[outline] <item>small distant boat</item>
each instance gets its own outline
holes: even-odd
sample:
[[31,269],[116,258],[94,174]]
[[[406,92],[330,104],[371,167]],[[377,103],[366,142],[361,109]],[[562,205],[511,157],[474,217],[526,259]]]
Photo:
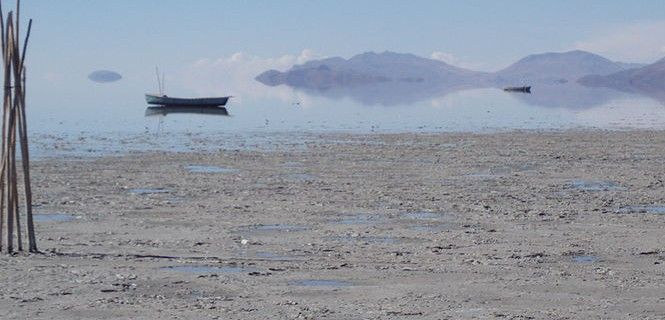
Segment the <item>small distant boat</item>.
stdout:
[[196,98],[179,98],[171,97],[164,95],[145,94],[146,102],[151,105],[167,106],[188,107],[216,107],[225,106],[230,98],[230,96],[224,97]]
[[170,97],[164,94],[165,88],[165,78],[163,72],[160,78],[159,68],[156,68],[156,72],[159,91],[159,94],[145,94],[146,102],[150,105],[169,107],[218,107],[225,106],[230,98],[230,96],[222,97],[194,98],[182,98]]
[[503,89],[504,91],[511,92],[518,92],[531,93],[531,86],[524,86],[520,87],[507,87]]
[[205,107],[191,106],[151,106],[146,109],[145,114],[146,117],[153,116],[165,116],[169,114],[197,114],[210,115],[229,116],[228,110],[224,107],[215,106],[211,107],[209,106]]

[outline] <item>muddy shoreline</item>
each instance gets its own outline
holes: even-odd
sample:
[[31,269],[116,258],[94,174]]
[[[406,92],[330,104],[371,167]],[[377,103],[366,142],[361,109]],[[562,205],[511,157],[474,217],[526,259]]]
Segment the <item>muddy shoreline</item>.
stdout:
[[665,317],[665,184],[665,131],[565,131],[561,132],[514,132],[487,134],[383,134],[369,135],[327,134],[301,144],[282,146],[269,151],[247,150],[189,153],[144,153],[110,157],[78,159],[45,159],[33,162],[33,184],[39,246],[44,255],[1,257],[0,318],[183,319],[391,319],[398,318],[427,319],[493,318],[506,319],[657,319]]

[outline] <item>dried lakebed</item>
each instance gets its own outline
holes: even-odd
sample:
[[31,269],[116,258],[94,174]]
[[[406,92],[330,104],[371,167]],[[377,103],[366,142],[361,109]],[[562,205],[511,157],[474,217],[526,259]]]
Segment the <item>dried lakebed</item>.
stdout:
[[486,135],[458,134],[329,135],[306,145],[269,151],[228,151],[217,153],[150,153],[98,159],[52,159],[34,162],[33,183],[37,216],[37,233],[42,255],[1,256],[0,318],[63,319],[89,318],[122,319],[186,318],[199,319],[390,319],[394,318],[435,319],[485,318],[520,319],[613,318],[656,319],[665,317],[665,210],[661,209],[665,203],[665,132],[635,131],[628,132],[572,131],[564,132],[517,132]]

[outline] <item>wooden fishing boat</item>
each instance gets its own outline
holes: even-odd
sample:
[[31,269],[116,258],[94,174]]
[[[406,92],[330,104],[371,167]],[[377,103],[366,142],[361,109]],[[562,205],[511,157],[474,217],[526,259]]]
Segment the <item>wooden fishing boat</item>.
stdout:
[[507,87],[503,89],[504,91],[511,92],[518,92],[531,93],[531,86],[524,86],[520,87]]
[[214,106],[153,106],[147,108],[145,112],[145,117],[154,116],[165,116],[169,114],[197,114],[210,115],[229,116],[228,110],[224,107]]
[[165,77],[163,73],[160,75],[159,69],[156,67],[156,72],[159,94],[145,94],[146,102],[151,105],[174,107],[216,107],[225,106],[230,98],[230,96],[222,97],[196,98],[182,98],[170,97],[164,94],[165,90]]
[[151,105],[167,106],[190,107],[217,107],[226,105],[231,96],[223,97],[197,98],[179,98],[171,97],[164,95],[145,94],[146,102]]

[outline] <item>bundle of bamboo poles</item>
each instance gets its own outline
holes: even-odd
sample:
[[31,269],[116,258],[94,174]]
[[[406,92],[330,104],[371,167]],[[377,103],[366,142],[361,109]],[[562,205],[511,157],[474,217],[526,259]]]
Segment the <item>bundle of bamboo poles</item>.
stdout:
[[[25,60],[26,51],[33,20],[29,21],[28,27],[22,46],[20,39],[20,0],[16,1],[16,12],[9,12],[6,19],[2,9],[2,0],[0,0],[0,32],[2,40],[2,50],[4,78],[3,122],[2,127],[2,149],[0,171],[0,250],[9,253],[15,252],[14,243],[18,251],[24,251],[24,237],[22,226],[23,221],[27,232],[28,248],[29,252],[37,252],[37,247],[34,228],[32,210],[32,196],[30,180],[29,156],[25,102],[25,79],[26,75]],[[23,185],[22,191],[19,190],[19,172],[17,168],[17,155],[16,148],[17,138],[20,145]],[[22,199],[25,206],[19,205]]]

